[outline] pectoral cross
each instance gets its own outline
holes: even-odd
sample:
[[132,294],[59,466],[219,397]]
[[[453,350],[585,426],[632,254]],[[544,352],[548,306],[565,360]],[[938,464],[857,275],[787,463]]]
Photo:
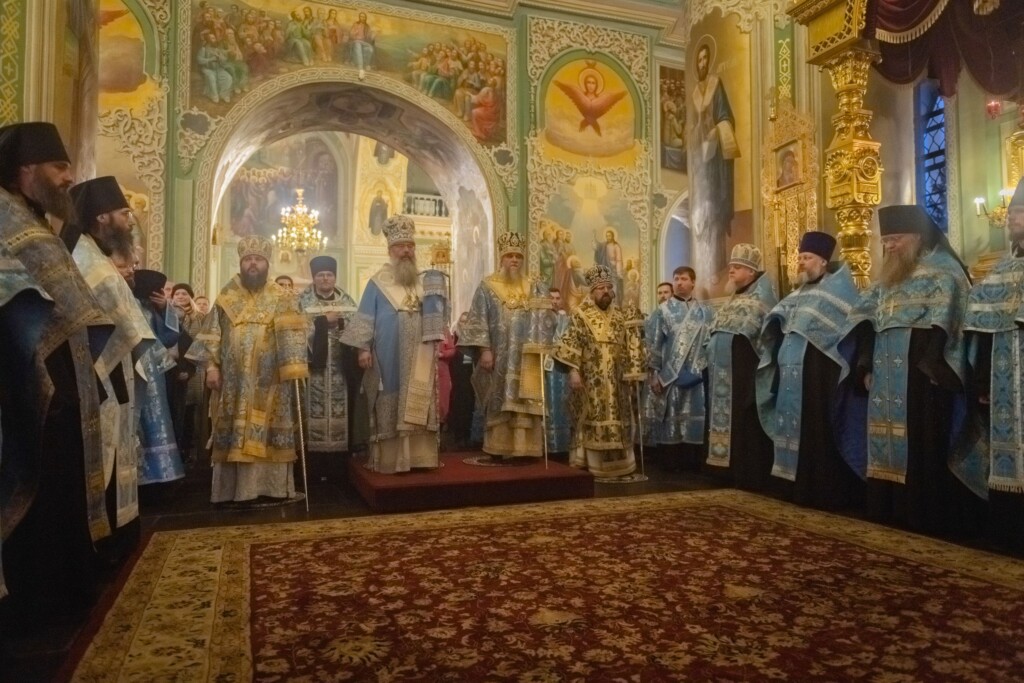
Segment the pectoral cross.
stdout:
[[887,295],[887,314],[891,317],[893,314],[896,303],[896,296],[892,294]]
[[402,307],[407,310],[416,311],[420,310],[421,304],[420,298],[416,294],[414,290],[408,290],[407,288],[405,297],[402,303]]

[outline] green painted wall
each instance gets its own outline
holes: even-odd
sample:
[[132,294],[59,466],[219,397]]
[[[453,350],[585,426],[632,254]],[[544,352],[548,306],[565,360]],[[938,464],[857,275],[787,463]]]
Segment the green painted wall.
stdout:
[[983,197],[990,208],[997,205],[1004,180],[1003,129],[1015,119],[1015,111],[1011,108],[995,120],[989,118],[985,106],[990,97],[982,91],[968,74],[964,73],[960,79],[956,98],[957,128],[960,156],[959,162],[960,198],[963,233],[962,257],[969,264],[974,264],[983,253],[990,251],[1000,251],[1006,248],[1004,229],[992,228],[984,216],[977,217],[974,198]]

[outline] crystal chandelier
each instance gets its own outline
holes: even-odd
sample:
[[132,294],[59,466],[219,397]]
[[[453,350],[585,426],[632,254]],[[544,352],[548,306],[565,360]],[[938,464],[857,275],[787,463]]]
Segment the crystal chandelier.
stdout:
[[326,246],[327,240],[316,227],[319,222],[319,212],[308,207],[304,204],[302,188],[296,188],[296,205],[281,209],[281,219],[282,227],[272,239],[281,247],[300,253],[323,250]]

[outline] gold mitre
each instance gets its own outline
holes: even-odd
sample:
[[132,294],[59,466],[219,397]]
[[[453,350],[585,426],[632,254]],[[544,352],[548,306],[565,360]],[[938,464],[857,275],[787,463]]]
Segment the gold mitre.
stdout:
[[507,254],[517,253],[521,256],[525,254],[526,242],[524,237],[518,233],[507,231],[500,235],[498,239],[498,254],[499,258]]
[[270,261],[273,250],[273,241],[268,238],[257,235],[251,235],[242,238],[238,244],[238,252],[240,260],[250,255],[256,255]]
[[387,243],[389,247],[395,244],[402,243],[415,243],[415,224],[412,218],[401,214],[397,214],[388,218],[382,226],[382,230],[387,239]]
[[612,272],[607,266],[601,265],[594,265],[585,272],[585,276],[586,282],[590,290],[602,285],[606,284],[614,286]]

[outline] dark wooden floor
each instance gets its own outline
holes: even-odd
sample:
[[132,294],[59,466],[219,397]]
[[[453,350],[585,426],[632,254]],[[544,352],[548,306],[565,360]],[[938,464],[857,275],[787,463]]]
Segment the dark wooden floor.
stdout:
[[[155,532],[223,526],[356,517],[376,514],[369,509],[346,479],[344,462],[336,456],[331,460],[313,455],[310,460],[310,509],[307,514],[303,502],[243,509],[209,503],[211,474],[208,460],[189,463],[185,479],[165,484],[145,486],[139,490],[143,536]],[[65,661],[79,634],[89,621],[84,614],[80,619],[71,619],[35,635],[0,641],[0,682],[25,683],[53,680]],[[595,497],[611,497],[718,488],[721,484],[701,473],[670,471],[649,454],[644,463],[648,481],[625,484],[595,484]],[[113,587],[109,585],[106,600],[113,600]],[[297,488],[302,489],[301,475],[297,475]],[[553,459],[566,462],[565,456],[554,455]]]

